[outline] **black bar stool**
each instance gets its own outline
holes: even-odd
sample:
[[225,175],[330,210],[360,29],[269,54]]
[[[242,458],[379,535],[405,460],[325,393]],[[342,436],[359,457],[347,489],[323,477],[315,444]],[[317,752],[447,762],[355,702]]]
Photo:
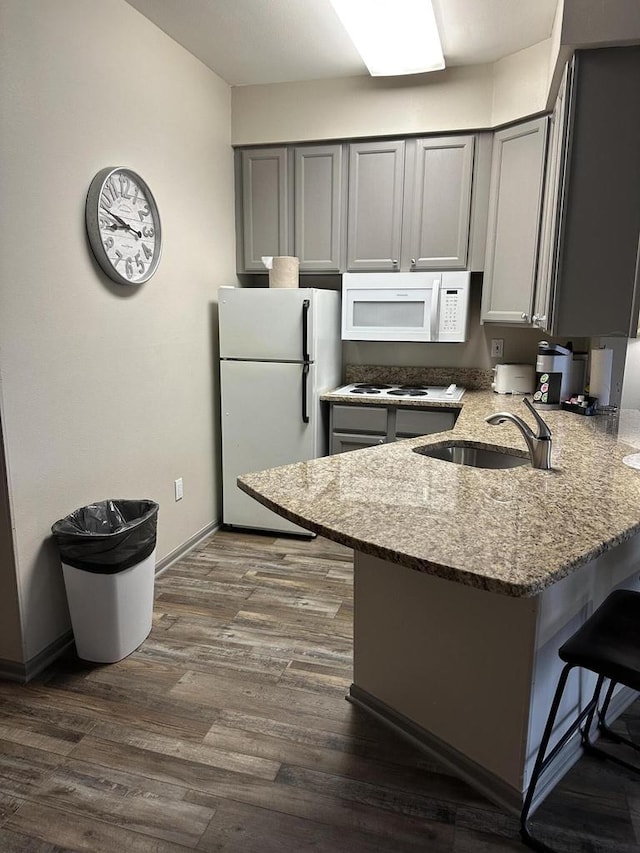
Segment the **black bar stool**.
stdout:
[[[528,825],[528,817],[539,778],[577,730],[580,730],[583,748],[640,773],[640,767],[611,754],[591,742],[589,735],[596,713],[598,718],[597,726],[602,735],[640,751],[640,745],[613,732],[606,724],[606,714],[616,685],[621,684],[640,692],[640,592],[625,590],[613,591],[577,632],[560,647],[559,656],[565,662],[550,710],[521,814],[520,835],[525,844],[535,850],[553,852],[551,848],[531,835]],[[546,754],[555,721],[569,673],[573,667],[581,667],[595,673],[598,677],[592,698],[547,756]],[[598,709],[602,689],[606,679],[610,680],[602,707]]]

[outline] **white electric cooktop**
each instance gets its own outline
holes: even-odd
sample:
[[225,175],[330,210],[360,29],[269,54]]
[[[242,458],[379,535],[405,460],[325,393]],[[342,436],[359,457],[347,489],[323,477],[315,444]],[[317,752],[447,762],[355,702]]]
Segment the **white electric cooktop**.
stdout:
[[327,393],[325,396],[343,396],[387,398],[391,401],[403,398],[419,398],[425,402],[431,401],[436,402],[458,402],[463,396],[465,392],[464,388],[455,384],[447,386],[431,386],[417,383],[409,384],[359,383],[346,385]]

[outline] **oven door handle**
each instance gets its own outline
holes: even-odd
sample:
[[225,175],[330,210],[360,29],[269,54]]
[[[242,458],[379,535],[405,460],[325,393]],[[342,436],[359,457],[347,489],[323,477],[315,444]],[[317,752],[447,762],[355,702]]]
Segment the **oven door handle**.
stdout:
[[302,395],[301,399],[302,405],[302,423],[308,424],[310,421],[308,410],[308,388],[309,362],[305,361],[302,365]]

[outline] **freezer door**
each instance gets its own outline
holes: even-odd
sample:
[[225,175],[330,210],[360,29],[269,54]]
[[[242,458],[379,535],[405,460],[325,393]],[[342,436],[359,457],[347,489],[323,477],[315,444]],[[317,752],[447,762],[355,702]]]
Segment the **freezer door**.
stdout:
[[219,311],[220,357],[261,360],[292,361],[313,360],[315,343],[314,325],[315,297],[318,291],[308,288],[219,288]]
[[[239,361],[221,361],[221,400],[223,491],[223,523],[271,531],[293,532],[309,535],[307,531],[265,508],[238,488],[236,482],[238,475],[314,458],[316,454],[315,408],[310,394],[307,401],[308,424],[303,421],[303,364]],[[314,380],[312,365],[307,383],[307,394]]]

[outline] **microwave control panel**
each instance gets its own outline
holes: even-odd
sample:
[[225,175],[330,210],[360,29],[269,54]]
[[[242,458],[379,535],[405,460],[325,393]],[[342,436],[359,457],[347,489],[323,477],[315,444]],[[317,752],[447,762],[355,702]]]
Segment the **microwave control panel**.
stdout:
[[441,302],[439,320],[439,329],[440,335],[458,335],[464,331],[466,316],[466,301],[461,292],[456,289],[446,289],[441,292]]

